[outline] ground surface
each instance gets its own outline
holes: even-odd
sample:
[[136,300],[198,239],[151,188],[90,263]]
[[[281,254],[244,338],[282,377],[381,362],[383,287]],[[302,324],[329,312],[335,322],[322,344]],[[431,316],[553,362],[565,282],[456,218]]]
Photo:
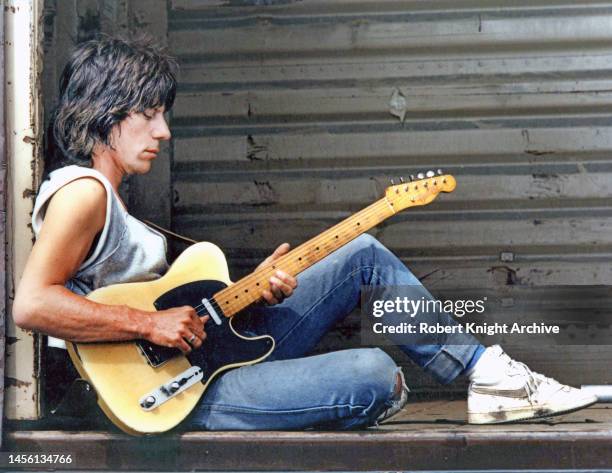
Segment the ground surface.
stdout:
[[377,428],[352,432],[197,432],[175,433],[149,438],[132,438],[120,433],[46,430],[26,430],[7,432],[2,450],[33,452],[72,452],[76,460],[72,466],[79,469],[96,468],[109,469],[180,470],[427,470],[555,468],[562,469],[612,468],[612,404],[600,404],[559,418],[508,425],[471,426],[466,424],[465,401],[411,402],[404,411]]

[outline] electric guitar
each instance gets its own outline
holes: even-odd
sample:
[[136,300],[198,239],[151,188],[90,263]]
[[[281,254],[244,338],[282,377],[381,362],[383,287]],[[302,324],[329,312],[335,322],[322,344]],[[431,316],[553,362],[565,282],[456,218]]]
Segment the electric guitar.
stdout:
[[383,198],[292,250],[278,259],[234,283],[230,281],[226,260],[221,250],[213,244],[205,242],[194,244],[182,253],[162,278],[149,282],[118,284],[98,289],[87,295],[88,299],[107,305],[126,305],[146,311],[161,310],[184,305],[192,305],[200,316],[209,315],[210,319],[206,325],[207,336],[201,348],[186,356],[177,349],[158,346],[143,340],[105,343],[67,343],[69,354],[81,376],[95,388],[101,409],[122,430],[133,435],[139,435],[164,432],[178,425],[195,406],[213,379],[222,372],[232,368],[257,363],[268,357],[275,347],[274,339],[269,336],[247,337],[238,333],[232,325],[232,317],[252,304],[261,300],[262,291],[269,288],[269,278],[278,269],[295,276],[366,231],[405,208],[426,205],[435,199],[440,192],[452,192],[457,184],[453,176],[429,171],[426,175],[419,173],[416,178],[387,188]]

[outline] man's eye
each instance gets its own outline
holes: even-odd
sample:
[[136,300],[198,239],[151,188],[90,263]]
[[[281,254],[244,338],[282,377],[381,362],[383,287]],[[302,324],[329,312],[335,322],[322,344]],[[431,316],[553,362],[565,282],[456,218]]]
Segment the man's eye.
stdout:
[[143,111],[143,116],[148,120],[149,120],[153,119],[154,115],[155,114],[151,114],[144,112]]

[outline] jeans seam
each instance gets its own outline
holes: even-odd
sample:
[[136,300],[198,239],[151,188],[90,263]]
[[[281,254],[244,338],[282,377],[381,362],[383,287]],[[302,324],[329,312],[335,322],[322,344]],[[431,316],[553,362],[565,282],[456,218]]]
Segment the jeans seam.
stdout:
[[236,406],[232,406],[215,404],[201,404],[198,410],[207,410],[211,412],[215,411],[220,412],[236,412],[257,415],[280,414],[296,414],[323,411],[340,408],[363,409],[367,408],[368,406],[357,404],[337,404],[326,406],[309,407],[309,408],[276,410],[272,409],[259,410],[251,408],[245,408]]

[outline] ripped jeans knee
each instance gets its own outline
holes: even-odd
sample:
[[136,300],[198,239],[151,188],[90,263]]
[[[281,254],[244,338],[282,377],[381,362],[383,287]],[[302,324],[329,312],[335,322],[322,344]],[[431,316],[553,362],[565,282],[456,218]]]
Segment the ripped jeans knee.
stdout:
[[375,425],[388,419],[401,411],[403,407],[407,404],[409,389],[406,384],[404,375],[400,367],[398,369],[397,373],[400,382],[399,391],[397,388],[397,384],[394,382],[394,391],[392,396],[387,403],[387,408],[379,415],[375,421]]

